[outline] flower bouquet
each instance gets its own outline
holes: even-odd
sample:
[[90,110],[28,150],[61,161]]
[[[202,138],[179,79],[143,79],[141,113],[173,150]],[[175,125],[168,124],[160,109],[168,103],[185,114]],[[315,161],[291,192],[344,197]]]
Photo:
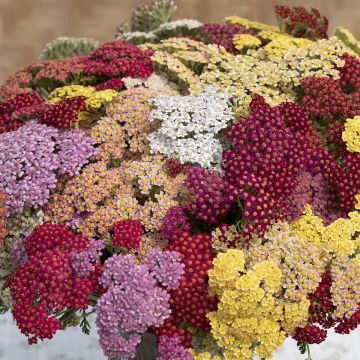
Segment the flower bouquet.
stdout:
[[277,27],[234,16],[227,17],[224,24],[202,23],[195,20],[170,20],[177,7],[173,0],[156,0],[135,10],[130,22],[119,26],[115,40],[101,45],[88,38],[59,38],[46,45],[38,61],[14,73],[0,88],[0,259],[1,270],[0,312],[11,311],[17,325],[31,344],[53,337],[59,330],[79,326],[86,335],[90,332],[88,318],[94,312],[100,345],[109,359],[214,360],[250,360],[255,356],[269,360],[288,336],[296,340],[302,353],[309,352],[309,345],[324,342],[329,328],[346,335],[360,323],[360,58],[360,44],[345,28],[337,28],[333,37],[327,36],[328,20],[312,8],[276,6]]

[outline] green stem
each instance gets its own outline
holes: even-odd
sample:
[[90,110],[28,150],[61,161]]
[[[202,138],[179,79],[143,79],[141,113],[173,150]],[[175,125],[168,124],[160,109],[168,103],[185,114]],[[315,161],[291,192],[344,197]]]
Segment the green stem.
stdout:
[[56,314],[55,316],[61,317],[62,316],[66,313],[68,313],[72,311],[73,310],[66,309]]
[[307,358],[306,360],[312,360],[310,350],[309,344],[307,342],[306,344]]
[[87,313],[85,311],[82,315],[83,318],[86,318],[92,314],[95,313],[95,309]]

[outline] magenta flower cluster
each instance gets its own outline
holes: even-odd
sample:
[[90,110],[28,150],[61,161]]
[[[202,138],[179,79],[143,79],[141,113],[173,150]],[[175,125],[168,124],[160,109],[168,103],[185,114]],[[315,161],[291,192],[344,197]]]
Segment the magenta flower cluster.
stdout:
[[192,192],[193,200],[188,206],[188,210],[196,215],[196,219],[211,224],[215,224],[225,217],[233,204],[236,200],[237,190],[234,186],[224,180],[219,172],[205,169],[201,167],[192,166],[185,169],[187,177],[185,181],[185,186]]
[[330,176],[334,171],[335,163],[330,153],[322,147],[310,135],[304,138],[304,132],[310,120],[305,113],[299,113],[296,117],[292,111],[298,109],[298,105],[289,103],[285,106],[272,108],[268,105],[258,96],[254,96],[252,103],[250,116],[229,127],[227,135],[233,146],[224,151],[222,167],[227,181],[237,188],[240,197],[243,203],[243,237],[249,240],[254,232],[262,235],[273,219],[280,220],[286,217],[285,200],[291,195],[298,184],[298,176],[304,170],[313,176],[321,174],[329,185]]
[[96,151],[91,138],[79,130],[72,130],[62,131],[36,122],[30,121],[18,130],[1,134],[0,139],[0,188],[6,195],[6,203],[9,214],[20,211],[25,204],[36,207],[44,205],[48,201],[51,189],[55,188],[57,180],[56,173],[75,175]]
[[190,225],[188,216],[185,213],[183,209],[179,206],[174,206],[169,208],[163,221],[161,232],[161,236],[166,239],[171,240],[173,236],[179,235],[184,231],[190,232]]

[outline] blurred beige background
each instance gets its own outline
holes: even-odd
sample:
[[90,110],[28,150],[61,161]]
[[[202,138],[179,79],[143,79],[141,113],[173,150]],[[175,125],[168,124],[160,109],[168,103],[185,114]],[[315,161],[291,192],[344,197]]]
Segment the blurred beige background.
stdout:
[[[4,81],[8,75],[15,71],[20,67],[36,60],[44,44],[57,36],[84,36],[93,37],[101,41],[111,40],[118,24],[129,18],[133,8],[145,0],[0,0],[0,82]],[[176,14],[176,18],[195,18],[201,21],[220,21],[227,15],[236,15],[274,24],[275,19],[273,9],[274,4],[314,6],[330,19],[330,30],[339,25],[349,28],[359,39],[360,35],[360,0],[312,0],[308,1],[294,0],[188,0],[179,0],[179,9]]]

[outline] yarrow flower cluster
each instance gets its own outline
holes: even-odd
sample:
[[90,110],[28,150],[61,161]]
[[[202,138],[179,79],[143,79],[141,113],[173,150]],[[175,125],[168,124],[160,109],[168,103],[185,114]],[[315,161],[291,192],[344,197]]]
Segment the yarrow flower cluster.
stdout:
[[311,39],[322,38],[327,38],[328,23],[328,19],[320,15],[319,10],[312,8],[310,12],[305,9],[306,8],[300,6],[291,8],[287,6],[276,6],[275,8],[280,28],[296,37],[306,37]]
[[360,152],[360,116],[355,116],[355,117],[346,121],[344,130],[342,134],[342,139],[345,141],[346,145],[348,151],[353,152]]
[[86,277],[80,277],[74,274],[71,264],[71,253],[84,251],[89,243],[89,239],[82,235],[75,235],[67,226],[44,223],[38,227],[25,239],[24,246],[28,258],[17,270],[9,282],[12,297],[15,302],[13,309],[13,314],[18,326],[25,335],[29,337],[29,342],[35,342],[39,339],[52,338],[56,331],[60,329],[61,325],[60,321],[53,315],[53,311],[61,311],[67,308],[75,310],[86,309],[89,303],[89,297],[95,286],[95,282],[91,274]]
[[205,88],[203,93],[196,97],[192,96],[185,97],[179,96],[160,96],[153,99],[153,104],[156,108],[151,112],[150,116],[151,122],[160,123],[160,128],[156,131],[149,135],[150,145],[151,151],[155,153],[159,152],[168,156],[178,158],[183,164],[188,163],[193,163],[209,168],[219,163],[219,159],[222,151],[222,146],[220,140],[216,138],[216,135],[229,124],[232,119],[232,114],[228,105],[229,95],[219,93],[213,88]]
[[113,41],[102,45],[93,51],[85,61],[85,72],[92,75],[96,74],[107,77],[129,76],[134,77],[147,77],[151,75],[153,71],[150,59],[150,53],[144,52],[135,46],[120,40],[118,41]]
[[[169,294],[164,290],[156,285],[153,269],[158,274],[165,275],[157,269],[157,265],[149,267],[145,265],[136,265],[135,260],[132,256],[127,256],[115,255],[105,262],[104,272],[99,283],[107,289],[96,305],[97,320],[96,320],[100,337],[100,342],[106,355],[110,357],[133,357],[136,353],[136,347],[141,341],[141,334],[145,332],[148,326],[160,326],[169,315]],[[160,282],[167,288],[167,281],[163,277]],[[162,260],[158,257],[157,261],[162,265]],[[172,270],[171,267],[163,271]],[[175,262],[180,259],[174,259]]]
[[72,267],[78,276],[85,277],[89,276],[95,269],[95,265],[100,261],[101,252],[105,246],[103,240],[94,240],[92,239],[89,244],[87,249],[83,251],[73,253],[72,256],[71,263]]
[[175,206],[169,208],[163,221],[161,232],[161,236],[165,239],[169,240],[179,234],[183,231],[190,231],[190,225],[188,216],[185,213],[183,209],[179,206]]
[[8,132],[0,135],[1,162],[0,167],[0,187],[7,195],[6,203],[8,207],[9,214],[20,211],[24,205],[37,206],[43,206],[50,199],[50,190],[55,188],[57,182],[56,173],[75,175],[95,152],[92,139],[79,130],[70,130],[66,132],[61,132],[54,128],[33,121],[13,132]]
[[114,359],[207,360],[249,360],[255,357],[270,359],[288,336],[296,340],[301,352],[309,351],[309,345],[325,341],[330,328],[339,334],[348,334],[360,325],[360,79],[360,42],[343,27],[328,35],[328,20],[313,8],[276,6],[277,27],[234,16],[227,17],[223,24],[199,22],[191,19],[171,20],[177,5],[174,0],[154,0],[135,9],[130,22],[119,25],[115,40],[100,44],[88,38],[60,38],[46,45],[38,61],[10,76],[0,88],[0,314],[10,309],[17,325],[31,344],[54,337],[58,330],[79,326],[86,335],[90,331],[89,316],[94,313],[101,347],[107,357]]
[[141,239],[143,232],[143,227],[140,221],[136,220],[128,219],[130,220],[125,220],[117,222],[113,225],[112,229],[114,233],[112,237],[112,243],[114,247],[124,247],[128,249],[138,248],[140,244]]
[[181,262],[181,254],[175,251],[162,251],[157,248],[155,248],[149,252],[146,257],[146,262],[150,270],[154,275],[157,280],[165,287],[171,290],[175,290],[178,286],[182,275],[184,271],[184,266]]

